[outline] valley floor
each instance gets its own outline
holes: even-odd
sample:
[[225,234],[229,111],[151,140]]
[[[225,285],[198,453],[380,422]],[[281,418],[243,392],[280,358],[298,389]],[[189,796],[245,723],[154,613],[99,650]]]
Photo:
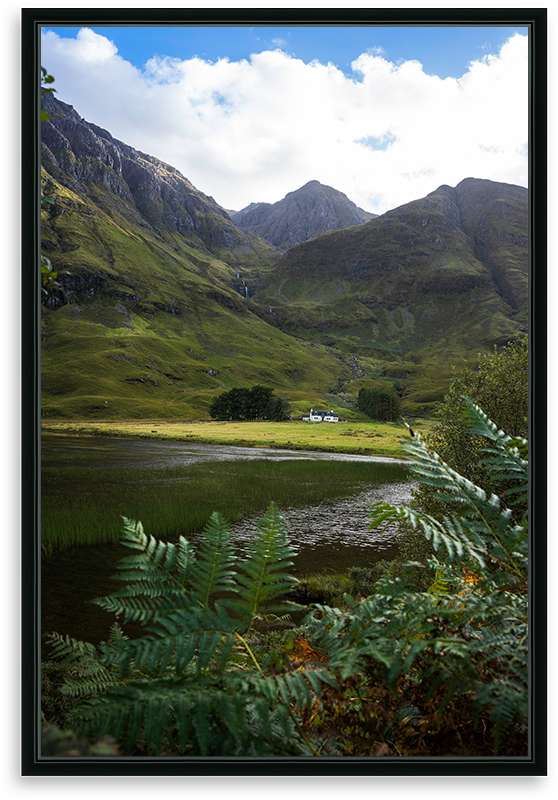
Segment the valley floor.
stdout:
[[[403,423],[383,423],[368,421],[329,423],[315,423],[296,421],[278,423],[270,422],[190,422],[161,420],[99,421],[50,421],[42,421],[42,430],[53,432],[135,438],[235,446],[280,448],[285,449],[322,451],[401,458],[407,455],[401,447],[410,436]],[[424,433],[432,423],[423,419],[417,430]]]

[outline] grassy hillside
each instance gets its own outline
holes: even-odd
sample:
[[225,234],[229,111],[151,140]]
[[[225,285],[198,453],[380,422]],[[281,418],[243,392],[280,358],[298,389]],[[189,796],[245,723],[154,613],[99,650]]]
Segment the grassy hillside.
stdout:
[[42,249],[59,273],[58,286],[42,297],[42,413],[44,417],[130,419],[206,419],[214,395],[236,386],[266,385],[290,402],[296,415],[315,407],[336,409],[343,417],[352,410],[360,388],[395,387],[405,414],[428,414],[447,390],[452,369],[527,329],[527,189],[468,178],[454,189],[444,186],[431,194],[363,224],[328,232],[281,254],[272,244],[235,226],[226,211],[192,185],[178,170],[113,138],[110,133],[82,119],[75,110],[49,94],[44,99],[50,119],[42,124],[43,192],[55,201],[42,214]]
[[[475,188],[491,182],[477,181],[468,189],[469,235],[461,228],[455,190],[445,186],[422,200],[410,203],[362,225],[325,234],[288,251],[267,276],[254,299],[272,307],[281,328],[293,335],[335,348],[358,361],[369,382],[393,382],[403,396],[403,407],[408,411],[430,410],[446,389],[453,366],[504,343],[525,327],[527,303],[521,288],[504,292],[505,281],[514,288],[527,284],[527,244],[510,238],[508,228],[526,234],[526,224],[497,215],[480,199],[482,226],[470,220]],[[490,184],[500,189],[500,212],[508,189],[500,184]],[[353,383],[347,389],[353,397],[358,384]]]
[[[164,231],[158,236],[150,228],[134,226],[119,208],[119,199],[97,185],[89,187],[91,197],[75,192],[50,178],[46,189],[56,202],[51,211],[43,211],[43,241],[54,268],[69,273],[58,278],[66,303],[57,307],[57,292],[53,292],[42,312],[42,362],[43,416],[132,418],[152,417],[207,418],[207,408],[215,394],[236,385],[263,383],[294,402],[303,398],[318,403],[325,389],[349,373],[346,367],[325,348],[298,342],[258,317],[252,303],[232,288],[239,266],[225,263],[203,246],[196,234],[186,237]],[[248,263],[263,256],[249,252]]]

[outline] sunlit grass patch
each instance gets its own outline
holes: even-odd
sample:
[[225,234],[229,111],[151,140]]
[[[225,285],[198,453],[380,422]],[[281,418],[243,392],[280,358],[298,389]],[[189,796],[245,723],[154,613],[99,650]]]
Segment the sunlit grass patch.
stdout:
[[85,420],[68,422],[50,420],[43,423],[44,430],[74,432],[111,436],[120,436],[239,446],[282,448],[297,450],[322,451],[384,456],[395,458],[406,458],[401,442],[409,439],[409,432],[403,423],[379,423],[368,420],[335,423],[283,422],[186,422],[150,419],[142,420],[95,422]]

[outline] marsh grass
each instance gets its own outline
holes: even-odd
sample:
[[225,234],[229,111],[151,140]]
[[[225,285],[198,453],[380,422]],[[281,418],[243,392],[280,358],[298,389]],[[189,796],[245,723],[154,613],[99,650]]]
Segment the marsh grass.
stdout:
[[272,500],[280,508],[302,506],[357,493],[363,488],[405,478],[405,465],[340,461],[297,461],[241,460],[209,463],[159,469],[125,468],[102,469],[84,466],[48,466],[42,472],[42,553],[47,556],[56,550],[86,544],[116,543],[119,539],[123,516],[140,520],[154,537],[168,540],[201,532],[213,511],[219,511],[231,523],[263,511]]
[[381,560],[368,567],[351,567],[343,573],[333,573],[325,571],[300,575],[297,590],[304,599],[304,603],[317,603],[333,607],[346,608],[347,604],[344,598],[345,593],[356,599],[363,599],[374,593],[376,580],[388,573],[395,576],[399,568],[398,561]]

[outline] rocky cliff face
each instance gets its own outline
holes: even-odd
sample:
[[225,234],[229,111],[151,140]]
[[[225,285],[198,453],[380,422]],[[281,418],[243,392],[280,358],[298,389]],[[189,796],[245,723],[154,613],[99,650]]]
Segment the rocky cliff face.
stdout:
[[90,186],[101,184],[124,201],[120,208],[125,210],[132,223],[183,235],[195,234],[212,252],[218,252],[223,248],[248,248],[265,249],[254,236],[245,233],[232,223],[226,211],[211,198],[199,191],[178,170],[154,157],[140,152],[113,137],[109,132],[81,118],[73,107],[60,101],[50,93],[43,96],[43,107],[51,117],[41,125],[42,165],[53,178],[74,191],[91,195]]
[[510,306],[514,314],[519,314],[525,317],[528,300],[528,279],[527,274],[528,252],[528,190],[524,187],[498,183],[486,180],[466,179],[457,186],[455,192],[455,203],[459,210],[461,227],[473,242],[476,257],[488,268],[500,294]]
[[253,203],[232,215],[233,223],[243,230],[255,232],[281,250],[286,250],[320,234],[333,230],[361,224],[377,216],[357,207],[346,195],[339,191],[314,180],[309,182],[299,189],[288,194],[284,199],[273,204],[265,203]]

